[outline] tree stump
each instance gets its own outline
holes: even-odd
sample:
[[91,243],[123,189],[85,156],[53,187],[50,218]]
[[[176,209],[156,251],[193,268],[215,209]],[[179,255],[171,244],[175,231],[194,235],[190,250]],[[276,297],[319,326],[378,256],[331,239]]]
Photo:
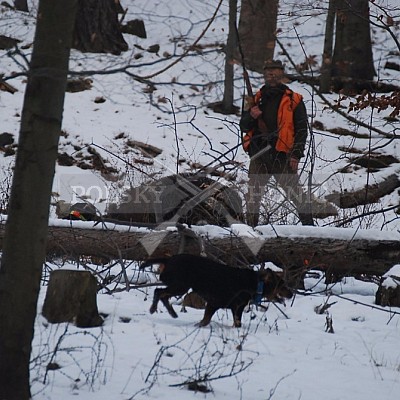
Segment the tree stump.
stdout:
[[383,306],[396,307],[400,307],[400,265],[396,265],[386,273],[382,278],[379,285],[376,295],[375,304]]
[[78,327],[85,328],[101,326],[103,322],[102,318],[98,313],[96,297],[97,293],[97,282],[93,275],[87,271],[63,270],[56,270],[51,272],[47,291],[42,311],[43,316],[51,323],[72,322]]

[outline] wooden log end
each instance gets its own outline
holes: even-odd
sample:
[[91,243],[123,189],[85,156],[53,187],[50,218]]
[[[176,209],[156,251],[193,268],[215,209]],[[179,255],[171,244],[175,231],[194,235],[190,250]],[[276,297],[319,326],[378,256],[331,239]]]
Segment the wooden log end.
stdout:
[[42,311],[42,315],[51,323],[56,323],[69,322],[74,323],[77,327],[86,328],[100,326],[104,323],[98,312],[96,297],[97,293],[97,282],[93,275],[87,271],[63,270],[56,270],[51,272],[47,291]]
[[400,307],[400,277],[395,276],[391,276],[387,274],[387,275],[382,278],[375,296],[375,303],[378,305],[392,307]]

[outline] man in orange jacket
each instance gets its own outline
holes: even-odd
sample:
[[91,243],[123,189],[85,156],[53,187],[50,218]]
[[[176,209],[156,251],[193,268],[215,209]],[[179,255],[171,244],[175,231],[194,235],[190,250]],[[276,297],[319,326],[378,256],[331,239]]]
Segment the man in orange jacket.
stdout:
[[243,141],[243,147],[250,157],[248,192],[246,196],[247,208],[247,223],[252,226],[258,225],[261,200],[268,181],[272,175],[277,182],[284,190],[288,198],[296,207],[302,225],[314,225],[312,217],[310,196],[302,190],[297,173],[299,162],[303,156],[308,132],[308,125],[306,109],[301,95],[294,92],[282,83],[284,78],[284,68],[281,61],[270,60],[265,63],[264,68],[265,85],[258,91],[249,109],[243,112],[240,122],[241,131],[245,133]]

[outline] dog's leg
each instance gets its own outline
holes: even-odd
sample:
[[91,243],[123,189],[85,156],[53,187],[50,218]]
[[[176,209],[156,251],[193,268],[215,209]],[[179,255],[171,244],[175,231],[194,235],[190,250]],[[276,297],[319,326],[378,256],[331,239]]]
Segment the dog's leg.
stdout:
[[196,326],[201,327],[207,326],[210,322],[212,317],[214,314],[219,308],[207,302],[204,315],[202,320],[196,324]]
[[245,305],[239,305],[231,309],[232,313],[234,322],[234,327],[241,327],[241,320]]
[[168,293],[166,294],[160,298],[160,299],[168,311],[169,314],[174,318],[178,318],[178,316],[169,301],[169,298],[172,296]]
[[153,301],[152,305],[149,312],[153,313],[157,310],[157,306],[159,299],[164,305],[173,319],[174,318],[179,318],[169,301],[172,296],[181,296],[187,292],[189,288],[175,287],[168,287],[163,289],[158,289],[160,288],[155,289]]
[[157,311],[157,308],[158,302],[160,299],[161,292],[162,292],[166,289],[162,289],[156,288],[154,292],[152,304],[150,308],[150,313],[152,314]]

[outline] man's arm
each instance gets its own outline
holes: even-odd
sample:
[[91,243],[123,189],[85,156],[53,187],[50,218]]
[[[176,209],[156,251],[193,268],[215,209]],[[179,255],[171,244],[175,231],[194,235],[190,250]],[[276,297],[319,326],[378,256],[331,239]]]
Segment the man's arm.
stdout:
[[251,116],[250,111],[250,110],[246,111],[243,111],[240,121],[239,125],[242,132],[247,132],[254,128],[256,125],[256,120]]

